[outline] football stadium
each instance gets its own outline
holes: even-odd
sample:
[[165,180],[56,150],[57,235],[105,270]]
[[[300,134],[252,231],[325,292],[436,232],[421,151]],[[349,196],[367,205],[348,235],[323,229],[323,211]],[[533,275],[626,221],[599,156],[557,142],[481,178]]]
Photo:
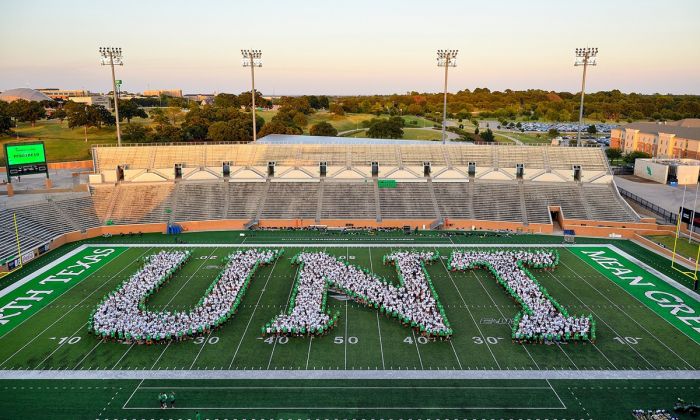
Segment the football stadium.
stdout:
[[[10,201],[0,214],[0,287],[0,417],[72,419],[256,419],[348,418],[367,419],[451,418],[627,419],[634,410],[689,408],[674,415],[685,419],[700,395],[700,300],[695,289],[697,266],[646,238],[687,232],[685,224],[665,225],[639,214],[621,197],[602,148],[451,143],[270,135],[255,143],[155,144],[94,147],[86,188],[33,200]],[[44,150],[13,163],[46,172]]]

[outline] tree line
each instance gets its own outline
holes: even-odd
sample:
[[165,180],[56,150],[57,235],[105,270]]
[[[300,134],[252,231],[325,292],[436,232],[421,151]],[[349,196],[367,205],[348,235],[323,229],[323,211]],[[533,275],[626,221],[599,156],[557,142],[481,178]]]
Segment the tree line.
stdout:
[[[515,91],[508,89],[504,91],[492,91],[486,88],[477,88],[473,90],[467,89],[448,94],[448,113],[451,118],[470,119],[474,117],[480,118],[542,120],[566,122],[578,120],[580,95],[577,93],[536,90]],[[586,118],[602,122],[621,122],[644,119],[653,120],[675,120],[685,118],[700,118],[700,95],[688,95],[623,93],[618,90],[586,93],[584,112]],[[410,92],[405,94],[338,97],[334,102],[345,112],[399,115],[403,114],[433,116],[442,112],[443,97],[441,93],[426,93]]]

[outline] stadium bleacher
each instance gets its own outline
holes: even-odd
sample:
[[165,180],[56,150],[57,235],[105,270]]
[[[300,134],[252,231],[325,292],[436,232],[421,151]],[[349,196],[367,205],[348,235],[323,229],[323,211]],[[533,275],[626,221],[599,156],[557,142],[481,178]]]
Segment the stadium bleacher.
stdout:
[[[37,204],[15,206],[2,212],[0,218],[0,261],[16,252],[12,214],[16,214],[23,246],[29,248],[41,245],[64,233],[84,230],[109,224],[119,225],[228,220],[349,220],[473,220],[520,223],[524,226],[551,223],[550,206],[559,207],[566,220],[609,222],[638,222],[639,217],[618,194],[602,151],[596,148],[525,146],[477,146],[410,143],[406,145],[390,144],[290,144],[97,147],[93,150],[97,171],[91,177],[90,194],[44,200]],[[129,179],[119,182],[114,179],[117,165],[129,170]],[[580,181],[573,181],[573,165],[582,166],[583,175]],[[378,187],[378,180],[396,178],[391,188]],[[222,162],[231,162],[231,177],[223,177]],[[174,164],[183,165],[183,178],[175,179]],[[517,164],[524,164],[525,176],[518,180],[515,170]],[[329,170],[323,178],[319,172],[319,162],[326,162]],[[470,163],[476,163],[476,174],[469,177],[467,168]],[[267,164],[275,162],[275,173],[267,176]],[[372,162],[379,164],[379,175],[371,173]],[[422,165],[428,162],[432,172],[426,175]],[[162,181],[153,182],[153,174],[163,177]]]

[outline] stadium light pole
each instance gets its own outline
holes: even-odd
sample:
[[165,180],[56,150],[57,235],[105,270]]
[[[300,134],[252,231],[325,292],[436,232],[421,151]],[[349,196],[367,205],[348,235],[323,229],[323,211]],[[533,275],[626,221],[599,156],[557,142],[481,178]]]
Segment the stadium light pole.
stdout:
[[598,52],[598,48],[593,48],[588,47],[584,48],[576,48],[575,51],[576,60],[574,66],[583,66],[582,83],[580,105],[579,119],[577,141],[577,146],[581,146],[581,129],[583,121],[584,98],[587,67],[590,66],[596,66],[596,57]]
[[447,96],[448,71],[449,67],[456,67],[456,57],[459,50],[437,50],[437,63],[438,67],[445,67],[444,80],[444,91],[443,110],[442,133],[442,143],[446,144],[446,128]]
[[116,85],[115,73],[114,66],[116,65],[123,66],[122,50],[121,48],[109,47],[100,47],[99,50],[101,57],[101,65],[108,65],[111,67],[111,71],[113,90],[113,96],[116,119],[116,126],[118,146],[121,146],[121,137],[119,116],[118,103],[118,97]]
[[242,56],[243,57],[242,62],[243,67],[251,67],[251,78],[252,88],[251,92],[252,100],[252,107],[253,129],[253,142],[255,142],[257,138],[256,127],[255,102],[255,86],[254,67],[262,67],[261,50],[247,49],[249,50],[241,50]]

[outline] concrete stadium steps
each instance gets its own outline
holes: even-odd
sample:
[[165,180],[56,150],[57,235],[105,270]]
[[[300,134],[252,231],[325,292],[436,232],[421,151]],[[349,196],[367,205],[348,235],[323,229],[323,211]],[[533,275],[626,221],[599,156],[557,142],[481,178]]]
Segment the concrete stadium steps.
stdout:
[[478,220],[486,220],[522,222],[523,218],[520,202],[520,196],[517,183],[513,182],[508,183],[482,182],[474,182],[473,189],[472,202],[474,218]]
[[618,198],[613,188],[616,188],[611,184],[582,184],[585,199],[593,219],[624,222],[637,220],[635,216],[629,207]]
[[603,171],[607,172],[608,168],[604,154],[601,148],[581,147],[547,147],[546,151],[548,155],[548,159],[551,169],[571,170],[574,165],[581,165],[583,171]]
[[609,172],[602,149],[594,147],[510,146],[500,145],[472,145],[453,143],[447,145],[437,144],[418,145],[414,144],[397,145],[375,144],[330,144],[326,145],[310,144],[256,144],[160,145],[132,147],[94,147],[93,152],[99,170],[110,177],[117,165],[126,165],[130,170],[149,169],[170,173],[175,164],[182,164],[186,168],[221,168],[222,162],[227,161],[235,167],[252,167],[263,168],[270,162],[275,162],[278,168],[304,167],[315,172],[320,162],[324,161],[331,167],[357,168],[366,171],[373,162],[378,162],[380,168],[420,167],[423,162],[430,162],[433,167],[452,167],[465,169],[469,162],[475,162],[478,168],[515,168],[516,164],[523,163],[528,170],[571,170],[573,165],[581,165],[584,171],[597,172]]
[[464,182],[444,183],[434,182],[433,186],[440,213],[443,217],[452,218],[457,218],[474,219],[474,215],[472,207],[472,194],[470,188],[470,183]]
[[526,197],[530,197],[528,201],[541,204],[546,210],[550,206],[560,206],[565,218],[572,219],[588,219],[586,209],[586,205],[580,189],[577,184],[567,183],[528,183],[524,184]]
[[155,184],[135,185],[121,185],[117,187],[116,192],[117,196],[114,200],[114,207],[109,218],[114,224],[134,224],[157,223],[168,223],[170,216],[169,211],[173,206],[173,200],[174,184],[170,183],[153,183]]
[[101,186],[99,187],[91,187],[90,190],[92,198],[94,211],[100,221],[104,222],[107,218],[111,209],[110,207],[114,196],[116,195],[116,186]]
[[371,182],[332,182],[324,181],[321,211],[321,219],[374,219],[376,216],[376,210],[373,185]]
[[261,200],[264,194],[266,184],[257,182],[243,182],[241,183],[228,183],[227,189],[229,197],[229,202],[226,214],[226,219],[251,219],[255,217]]
[[430,196],[429,185],[425,182],[400,182],[396,184],[396,188],[379,188],[379,197],[382,219],[435,219],[437,215]]
[[180,182],[178,186],[176,194],[176,208],[174,217],[174,221],[178,222],[191,221],[216,220],[224,218],[226,197],[228,193],[227,185],[222,182],[210,183],[200,182],[194,183]]
[[269,189],[264,206],[261,213],[261,218],[282,219],[315,219],[317,211],[319,184],[314,182],[270,182]]
[[73,198],[59,200],[55,200],[53,203],[63,214],[71,219],[73,225],[83,230],[95,227],[101,225],[100,220],[94,207],[92,197],[88,196],[83,197]]

